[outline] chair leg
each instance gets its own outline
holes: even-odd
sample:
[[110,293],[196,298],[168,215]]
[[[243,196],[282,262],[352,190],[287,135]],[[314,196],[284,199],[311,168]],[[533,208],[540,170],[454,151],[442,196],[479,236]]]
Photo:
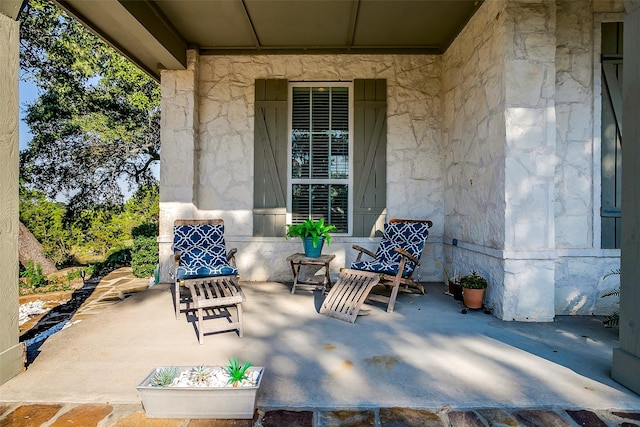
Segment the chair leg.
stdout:
[[203,344],[203,331],[202,327],[203,321],[203,310],[202,308],[198,308],[197,313],[198,318],[197,320],[198,336],[199,344]]
[[176,319],[179,319],[180,309],[180,288],[179,281],[176,280],[174,283],[174,297],[175,311]]
[[238,327],[239,337],[243,337],[243,323],[242,314],[243,316],[242,309],[243,311],[241,302],[236,304],[238,319]]
[[395,303],[399,289],[400,282],[400,278],[396,276],[391,285],[392,287],[388,305],[387,310],[388,313],[393,312],[395,304]]

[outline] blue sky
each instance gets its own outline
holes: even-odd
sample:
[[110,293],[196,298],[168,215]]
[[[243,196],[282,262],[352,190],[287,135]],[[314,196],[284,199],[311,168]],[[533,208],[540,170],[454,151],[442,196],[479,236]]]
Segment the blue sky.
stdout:
[[20,150],[25,149],[32,136],[27,125],[23,122],[23,118],[26,109],[25,104],[34,100],[37,96],[37,87],[31,83],[21,79],[19,83],[19,112],[20,116],[19,133],[19,146]]

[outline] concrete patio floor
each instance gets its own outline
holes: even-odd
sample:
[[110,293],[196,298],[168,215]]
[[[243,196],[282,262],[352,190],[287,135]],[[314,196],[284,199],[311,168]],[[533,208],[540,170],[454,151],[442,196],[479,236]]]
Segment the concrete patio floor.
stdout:
[[40,348],[40,353],[26,371],[0,386],[0,406],[21,403],[83,403],[140,404],[140,398],[135,386],[156,366],[205,364],[221,365],[233,356],[266,368],[257,400],[258,407],[302,410],[308,408],[352,409],[401,407],[433,410],[483,408],[547,408],[640,411],[640,396],[628,390],[610,378],[612,349],[618,346],[617,330],[604,328],[599,317],[558,317],[554,323],[503,322],[479,310],[461,314],[461,304],[443,293],[443,284],[427,283],[427,295],[399,294],[394,313],[386,313],[382,305],[365,306],[369,312],[352,324],[318,314],[323,297],[321,293],[301,290],[292,296],[289,285],[269,282],[241,282],[247,300],[244,304],[244,338],[232,333],[205,335],[204,345],[199,345],[193,323],[174,317],[170,286],[161,284],[138,293],[49,337]]

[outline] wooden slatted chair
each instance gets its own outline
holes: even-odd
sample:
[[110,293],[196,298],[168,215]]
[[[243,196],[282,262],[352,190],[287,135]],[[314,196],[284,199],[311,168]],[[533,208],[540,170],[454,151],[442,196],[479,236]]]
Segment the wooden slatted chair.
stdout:
[[[393,311],[397,295],[401,285],[410,290],[416,290],[423,294],[425,293],[424,287],[413,279],[413,275],[419,264],[420,258],[428,237],[428,230],[434,224],[429,220],[403,219],[393,218],[386,224],[383,237],[375,253],[354,244],[352,248],[359,251],[355,262],[351,264],[351,269],[371,272],[379,274],[380,282],[392,290],[390,296],[374,294],[368,296],[369,300],[387,303],[387,312]],[[362,260],[363,254],[367,254],[372,260]]]
[[361,308],[372,288],[378,284],[380,277],[377,273],[373,273],[348,269],[343,269],[340,273],[339,279],[332,287],[325,299],[320,309],[320,313],[329,316],[352,323],[354,323]]
[[[227,322],[212,330],[216,332],[238,330],[239,337],[243,335],[242,322],[242,307],[243,295],[237,280],[238,271],[235,262],[236,248],[227,251],[224,238],[224,221],[220,219],[209,219],[207,220],[175,220],[174,227],[175,282],[173,292],[176,319],[182,311],[196,313],[199,342],[203,342],[204,327],[203,323],[205,319],[226,315]],[[228,311],[229,307],[236,307],[238,321],[231,321],[231,315]]]

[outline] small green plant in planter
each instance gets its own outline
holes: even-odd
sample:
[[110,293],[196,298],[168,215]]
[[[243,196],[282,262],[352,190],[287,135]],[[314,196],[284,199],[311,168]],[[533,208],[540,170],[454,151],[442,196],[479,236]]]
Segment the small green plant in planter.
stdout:
[[472,270],[471,274],[463,276],[460,278],[459,282],[464,288],[469,289],[485,289],[489,286],[487,280],[474,270]]
[[150,381],[150,385],[156,387],[165,387],[171,385],[178,376],[180,372],[178,368],[174,367],[164,368],[158,370],[153,376]]
[[[471,273],[460,278],[460,284],[463,288],[463,303],[466,308],[477,309],[482,308],[485,289],[488,287],[488,283],[486,279],[473,269]],[[466,313],[466,309],[463,309],[462,313]]]
[[246,361],[241,365],[235,357],[231,358],[233,359],[229,359],[229,364],[225,366],[225,368],[230,377],[227,382],[235,387],[237,387],[239,383],[248,378],[247,370],[252,366],[252,362]]

